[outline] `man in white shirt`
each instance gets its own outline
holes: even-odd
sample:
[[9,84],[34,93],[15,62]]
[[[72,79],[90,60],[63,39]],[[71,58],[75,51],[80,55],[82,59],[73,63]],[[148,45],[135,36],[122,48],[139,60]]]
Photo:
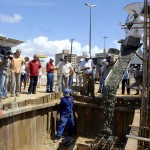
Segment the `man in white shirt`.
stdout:
[[83,95],[89,96],[89,92],[93,98],[95,96],[94,93],[94,83],[93,70],[95,67],[94,63],[93,62],[91,58],[90,60],[90,56],[89,53],[85,53],[83,57],[84,57],[84,59],[81,64],[81,71],[83,71],[83,88],[84,86],[83,91]]
[[71,63],[68,62],[68,56],[65,56],[63,61],[62,61],[58,64],[56,68],[58,69],[59,73],[59,75],[61,79],[58,79],[61,81],[60,85],[59,85],[61,90],[64,91],[65,88],[67,88],[69,79],[69,75],[73,73],[73,68],[71,64]]
[[82,58],[81,58],[79,63],[77,67],[76,77],[76,81],[77,85],[82,86],[83,78],[81,68],[81,64],[84,59]]

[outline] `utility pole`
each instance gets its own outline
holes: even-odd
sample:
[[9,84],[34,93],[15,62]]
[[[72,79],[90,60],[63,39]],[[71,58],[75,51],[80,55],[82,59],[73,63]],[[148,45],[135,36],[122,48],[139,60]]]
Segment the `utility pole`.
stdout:
[[103,37],[104,39],[104,47],[103,51],[105,58],[106,56],[106,48],[105,47],[106,43],[106,39],[109,38],[105,36]]
[[76,39],[71,39],[71,51],[70,60],[70,64],[72,61],[72,49],[73,41]]
[[90,26],[89,39],[89,53],[91,57],[91,35],[92,25],[92,21],[91,8],[97,7],[95,6],[97,5],[92,5],[88,3],[86,3],[84,4],[90,8]]

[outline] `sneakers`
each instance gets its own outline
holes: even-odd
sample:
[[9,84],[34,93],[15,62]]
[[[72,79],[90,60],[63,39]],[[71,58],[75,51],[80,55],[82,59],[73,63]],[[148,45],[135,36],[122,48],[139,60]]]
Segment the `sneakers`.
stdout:
[[56,137],[53,142],[53,143],[57,143],[60,139],[60,137]]
[[66,145],[67,146],[71,145],[74,141],[74,138],[72,137],[67,137],[62,140],[62,144]]
[[50,93],[50,90],[48,89],[47,88],[46,93]]

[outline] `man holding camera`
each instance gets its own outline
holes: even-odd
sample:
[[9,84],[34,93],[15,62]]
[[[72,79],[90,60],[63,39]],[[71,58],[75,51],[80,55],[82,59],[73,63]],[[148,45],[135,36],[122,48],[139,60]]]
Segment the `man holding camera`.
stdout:
[[10,50],[11,48],[10,47],[6,48],[4,47],[0,47],[1,52],[0,57],[0,102],[2,98],[3,99],[7,98],[7,87],[8,79],[10,64],[10,60],[12,57],[11,58],[12,52]]

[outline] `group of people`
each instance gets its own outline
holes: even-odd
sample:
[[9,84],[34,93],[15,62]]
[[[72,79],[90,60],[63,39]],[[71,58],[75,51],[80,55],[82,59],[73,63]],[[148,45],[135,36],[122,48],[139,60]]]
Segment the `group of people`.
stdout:
[[[73,140],[74,128],[74,119],[73,110],[74,100],[71,94],[71,87],[74,73],[76,73],[77,81],[78,85],[83,87],[82,92],[83,95],[88,96],[95,97],[94,88],[94,82],[95,84],[94,75],[94,70],[96,66],[94,64],[89,53],[84,53],[83,57],[80,61],[76,70],[74,69],[72,64],[69,62],[67,54],[63,60],[62,58],[56,67],[53,63],[54,61],[51,57],[46,66],[47,77],[46,92],[50,93],[54,92],[54,71],[57,70],[57,84],[60,91],[64,93],[64,95],[61,99],[60,104],[60,118],[58,124],[58,128],[55,140],[53,141],[55,142],[59,141],[63,133],[65,127],[68,121],[69,129],[69,140],[70,144]],[[12,58],[10,58],[9,54],[4,56],[0,56],[0,100],[8,97],[7,91],[7,87],[8,79],[10,80],[10,89],[11,97],[20,95],[22,83],[24,83],[23,87],[25,91],[26,86],[26,82],[29,77],[30,83],[28,89],[28,94],[35,94],[38,80],[39,72],[42,66],[37,54],[33,55],[33,60],[29,61],[29,57],[21,58],[21,50],[17,49]],[[106,54],[106,58],[101,61],[102,65],[100,70],[99,89],[98,93],[103,93],[103,89],[105,80],[110,71],[115,63],[112,58],[110,54]],[[130,85],[129,72],[128,68],[125,72],[122,82],[122,94],[126,93],[125,92],[125,86]],[[137,85],[137,84],[141,83],[141,77],[138,76],[138,68],[136,71],[136,83],[131,86]],[[127,90],[127,94],[130,94],[130,89],[128,86]],[[137,92],[138,95],[138,89]]]
[[10,92],[10,97],[14,97],[15,96],[19,97],[19,93],[21,92],[21,87],[23,82],[24,84],[24,91],[26,87],[26,82],[29,77],[30,83],[28,89],[28,94],[32,94],[31,93],[35,94],[36,92],[36,88],[38,79],[39,69],[42,67],[37,55],[35,54],[32,61],[31,59],[30,63],[28,57],[23,58],[22,56],[21,58],[21,50],[19,49],[18,48],[12,57],[11,58],[9,53],[4,55],[1,55],[0,58],[0,102],[2,98],[3,99],[4,99],[8,97],[8,88]]

